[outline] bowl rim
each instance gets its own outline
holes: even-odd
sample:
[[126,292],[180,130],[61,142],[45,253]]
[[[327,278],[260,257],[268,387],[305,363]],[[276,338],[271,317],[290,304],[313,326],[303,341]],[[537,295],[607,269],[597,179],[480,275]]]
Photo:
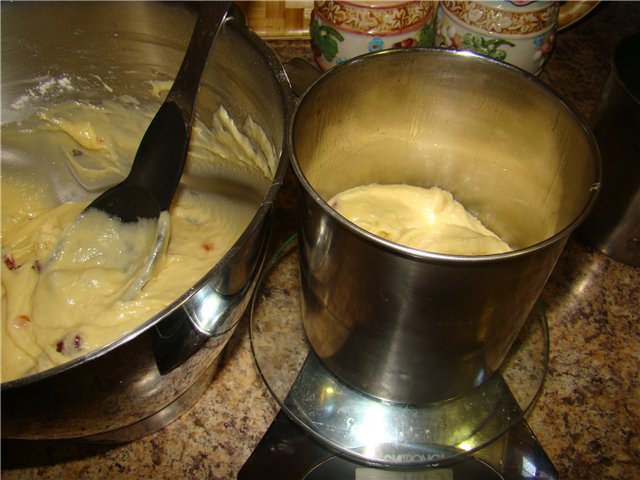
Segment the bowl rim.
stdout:
[[[450,263],[481,264],[505,261],[529,255],[533,252],[544,249],[569,236],[587,216],[593,207],[601,187],[602,171],[600,151],[594,135],[590,128],[586,119],[569,100],[556,89],[527,71],[502,61],[471,51],[432,47],[408,47],[366,53],[352,58],[330,69],[314,81],[299,99],[293,111],[288,132],[288,145],[290,161],[294,172],[303,189],[323,211],[327,215],[344,228],[357,236],[363,237],[372,244],[384,250],[421,261],[436,263]],[[594,169],[594,176],[587,200],[579,214],[567,225],[549,237],[534,244],[507,252],[485,255],[460,255],[429,252],[398,244],[377,236],[359,227],[342,216],[325,201],[314,188],[306,177],[298,161],[294,146],[294,135],[296,123],[299,119],[300,110],[305,103],[305,99],[309,97],[326,82],[346,69],[365,63],[375,62],[388,57],[401,55],[444,56],[449,57],[455,61],[469,61],[486,64],[524,82],[530,83],[552,99],[572,117],[584,135],[593,153]]]

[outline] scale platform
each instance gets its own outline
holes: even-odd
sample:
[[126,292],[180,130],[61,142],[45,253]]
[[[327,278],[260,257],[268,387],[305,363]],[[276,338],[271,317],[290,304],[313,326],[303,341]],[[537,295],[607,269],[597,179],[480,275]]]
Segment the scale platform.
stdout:
[[251,309],[251,343],[256,364],[266,385],[279,405],[280,411],[256,448],[239,473],[239,480],[278,478],[283,480],[292,479],[423,480],[558,479],[557,472],[524,419],[525,414],[537,398],[547,370],[549,345],[547,321],[542,307],[534,310],[501,368],[483,384],[461,397],[435,403],[412,405],[384,401],[368,395],[344,383],[329,370],[315,354],[305,336],[300,311],[300,287],[296,239],[292,237],[277,252],[266,267],[256,291]]

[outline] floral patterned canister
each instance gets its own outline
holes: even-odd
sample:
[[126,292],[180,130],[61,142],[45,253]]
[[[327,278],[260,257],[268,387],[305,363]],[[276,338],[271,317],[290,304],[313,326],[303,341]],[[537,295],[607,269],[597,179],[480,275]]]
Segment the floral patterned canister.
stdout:
[[315,1],[310,23],[311,43],[315,60],[319,67],[324,71],[353,57],[370,52],[393,48],[416,47],[430,47],[434,45],[435,33],[435,20],[438,1],[371,1],[367,2],[357,1]]
[[441,47],[469,50],[510,63],[535,75],[540,73],[552,50],[557,32],[559,5],[556,1],[517,1],[444,1],[440,2],[437,18],[436,46]]

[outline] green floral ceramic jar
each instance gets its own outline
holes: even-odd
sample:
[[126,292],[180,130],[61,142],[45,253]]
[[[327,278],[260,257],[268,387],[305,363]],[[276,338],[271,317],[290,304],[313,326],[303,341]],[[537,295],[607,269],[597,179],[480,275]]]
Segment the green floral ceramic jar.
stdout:
[[350,58],[370,52],[393,48],[419,47],[430,47],[434,45],[435,33],[435,20],[438,1],[412,1],[408,2],[386,1],[369,2],[315,1],[310,24],[311,42],[316,63],[324,71]]
[[570,22],[574,22],[590,11],[597,2],[563,2],[551,1],[530,1],[524,0],[502,1],[453,1],[445,0],[439,3],[436,23],[437,27],[435,46],[440,47],[468,50],[512,64],[535,75],[540,74],[553,49],[557,31]]

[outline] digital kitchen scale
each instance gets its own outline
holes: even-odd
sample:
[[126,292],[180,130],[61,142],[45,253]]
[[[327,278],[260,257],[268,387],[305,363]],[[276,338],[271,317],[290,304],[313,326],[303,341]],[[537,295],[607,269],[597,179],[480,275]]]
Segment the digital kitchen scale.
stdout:
[[343,382],[330,371],[315,354],[306,338],[301,320],[299,271],[295,237],[291,238],[272,258],[258,285],[251,309],[251,343],[256,364],[268,388],[280,407],[280,411],[256,448],[239,473],[239,480],[274,478],[287,479],[427,480],[558,479],[557,472],[524,419],[524,414],[535,401],[542,385],[548,364],[549,342],[546,318],[541,307],[533,312],[501,368],[484,383],[462,397],[435,403],[409,405],[380,400],[358,390]]

